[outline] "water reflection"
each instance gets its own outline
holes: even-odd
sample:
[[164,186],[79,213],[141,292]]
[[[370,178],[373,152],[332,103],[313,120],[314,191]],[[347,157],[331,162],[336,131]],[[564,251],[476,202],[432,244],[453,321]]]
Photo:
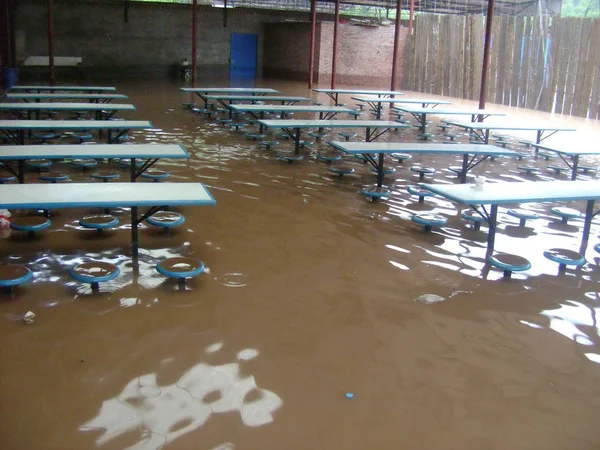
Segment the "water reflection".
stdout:
[[[195,365],[185,373],[173,384],[164,386],[160,385],[154,373],[139,376],[131,380],[117,396],[104,401],[97,416],[80,426],[80,431],[103,431],[102,435],[96,439],[96,444],[101,446],[121,436],[134,432],[139,433],[139,440],[126,448],[130,450],[151,450],[158,449],[182,436],[203,426],[213,414],[223,414],[233,412],[238,412],[243,423],[250,427],[258,427],[273,422],[273,413],[281,407],[283,403],[280,397],[271,391],[258,387],[252,374],[243,378],[240,374],[240,363],[236,362],[215,366],[203,362]],[[236,355],[239,362],[248,361],[258,357],[258,350],[248,348],[241,351]],[[215,353],[223,347],[223,342],[217,342],[205,348],[206,353]],[[234,448],[229,443],[216,448]]]

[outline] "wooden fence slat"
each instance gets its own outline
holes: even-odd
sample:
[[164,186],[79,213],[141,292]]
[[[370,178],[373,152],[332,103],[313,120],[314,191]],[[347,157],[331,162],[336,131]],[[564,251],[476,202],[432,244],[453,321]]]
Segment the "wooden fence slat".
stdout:
[[559,49],[558,58],[555,69],[558,73],[556,93],[555,113],[563,114],[566,88],[568,56],[568,47],[567,40],[570,35],[569,31],[571,26],[569,17],[564,19],[566,20],[561,21],[562,32],[560,37],[561,39],[561,44]]
[[592,60],[593,57],[590,53],[590,47],[593,45],[597,45],[598,41],[592,41],[593,30],[592,28],[594,24],[592,21],[586,20],[583,25],[580,59],[580,65],[578,68],[578,72],[580,76],[580,81],[576,90],[578,94],[576,98],[575,110],[575,114],[580,117],[587,117],[590,105],[591,85],[591,76],[588,75],[588,70],[591,70]]
[[561,30],[560,25],[561,21],[552,20],[550,25],[548,34],[549,38],[548,53],[548,57],[546,65],[546,80],[540,102],[539,109],[551,113],[555,95],[558,75],[556,68],[558,60],[558,49],[560,46],[560,36]]
[[512,106],[518,106],[519,102],[519,94],[521,70],[521,62],[522,52],[523,36],[525,28],[525,19],[522,17],[517,17],[515,20],[514,47],[512,66],[513,66],[513,72],[515,75],[512,80],[510,104]]
[[[579,54],[576,50],[579,47],[574,47],[568,52],[567,75],[563,114],[571,115],[572,111],[575,81],[577,72],[577,66]],[[571,26],[569,28],[569,32],[567,40],[570,44],[579,46],[580,42],[580,32],[581,24],[579,20],[574,19]]]
[[[591,70],[593,77],[592,86],[593,84],[590,101],[590,112],[589,117],[593,119],[598,119],[600,96],[600,68],[597,66],[600,62],[600,46],[596,45],[591,45],[591,49],[595,56],[596,63]],[[594,36],[590,43],[595,43],[600,42],[600,19],[594,19]]]

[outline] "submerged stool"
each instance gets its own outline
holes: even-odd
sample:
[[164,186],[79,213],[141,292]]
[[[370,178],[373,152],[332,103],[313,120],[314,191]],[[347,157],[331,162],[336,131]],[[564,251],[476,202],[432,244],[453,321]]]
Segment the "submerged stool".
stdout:
[[150,224],[154,226],[163,228],[166,230],[179,226],[185,222],[185,217],[181,214],[176,212],[168,211],[162,211],[155,213],[147,218],[146,221]]
[[257,144],[260,146],[266,149],[266,150],[270,150],[270,149],[279,145],[280,144],[279,141],[270,141],[264,140],[266,141],[261,141]]
[[37,134],[33,134],[33,138],[40,140],[42,144],[45,144],[47,140],[53,139],[57,136],[56,135],[55,133],[35,133]]
[[88,141],[92,139],[93,137],[94,136],[90,133],[73,133],[71,136],[75,139],[79,141],[80,144],[84,142],[84,141]]
[[445,136],[451,141],[455,141],[455,139],[459,136],[456,134],[451,133],[447,133],[443,136]]
[[[120,159],[119,160],[119,165],[130,168],[129,167],[131,166],[131,159],[127,158],[122,158]],[[144,161],[140,159],[136,159],[135,162],[135,167],[139,168],[140,167],[144,165]]]
[[554,248],[543,251],[544,256],[552,261],[559,263],[559,273],[564,273],[567,266],[571,266],[578,267],[586,263],[585,257],[578,252],[566,249],[558,248]]
[[308,135],[315,138],[316,140],[320,140],[327,137],[328,136],[327,133],[310,132]]
[[49,173],[41,174],[38,178],[43,181],[48,181],[52,183],[55,183],[59,181],[66,181],[70,180],[69,175],[65,174],[52,172],[47,172]]
[[139,175],[143,178],[154,180],[153,181],[153,182],[157,182],[160,180],[168,178],[170,175],[170,173],[166,171],[162,170],[154,169],[150,169],[152,170],[147,170]]
[[551,212],[555,214],[561,218],[561,222],[565,224],[568,223],[568,220],[578,218],[582,215],[578,210],[572,208],[562,207],[552,207]]
[[196,276],[203,272],[205,267],[204,263],[198,259],[186,257],[171,257],[157,264],[156,269],[159,273],[170,278],[176,278],[180,288],[180,289],[184,287],[186,278],[191,278]]
[[70,273],[73,278],[78,281],[91,284],[92,291],[96,293],[99,289],[99,283],[114,280],[120,273],[120,269],[113,264],[99,261],[94,261],[90,262],[82,263],[70,269]]
[[427,141],[435,137],[435,135],[430,133],[420,133],[416,135],[419,140]]
[[[385,169],[385,167],[382,171],[383,174],[386,175],[394,174],[396,171],[396,169],[395,168],[391,168]],[[370,170],[372,173],[377,174],[378,174],[378,170],[375,167],[371,167]]]
[[563,171],[565,171],[569,170],[569,168],[565,166],[548,165],[547,168],[554,171],[556,175],[558,175],[562,174]]
[[498,269],[503,270],[504,274],[504,278],[511,278],[512,272],[525,271],[531,269],[531,263],[527,259],[520,256],[511,254],[503,253],[499,253],[492,256],[487,260],[489,264]]
[[265,134],[253,133],[245,133],[245,137],[249,139],[254,140],[264,139],[266,136]]
[[518,169],[524,172],[525,172],[526,175],[531,175],[538,172],[539,170],[537,167],[533,166],[519,166]]
[[485,222],[485,219],[478,213],[475,210],[471,209],[466,209],[461,212],[461,217],[464,219],[473,223],[473,228],[475,231],[479,231],[481,226],[481,223]]
[[448,129],[449,129],[453,126],[445,124],[444,124],[440,125],[437,125],[437,128],[440,128],[442,131],[442,133],[446,133]]
[[539,156],[543,157],[545,161],[555,157],[555,155],[549,152],[544,151],[540,151],[536,154]]
[[357,133],[346,133],[340,132],[342,133],[338,133],[339,136],[344,138],[347,142],[348,141],[352,138],[353,138],[357,136]]
[[104,182],[106,182],[111,179],[117,179],[121,176],[117,173],[113,172],[96,172],[91,174],[91,178],[95,179],[99,179],[103,181]]
[[448,169],[451,172],[459,176],[461,175],[463,170],[462,166],[449,166]]
[[418,214],[412,216],[411,220],[419,225],[423,225],[426,232],[430,232],[434,226],[435,227],[442,226],[446,224],[448,220],[447,218],[438,214],[428,213]]
[[231,128],[232,128],[236,131],[238,131],[246,126],[246,124],[245,123],[241,123],[237,122],[238,123],[231,123],[229,124]]
[[95,229],[101,233],[104,229],[113,228],[119,224],[119,219],[111,215],[105,214],[98,214],[94,215],[85,216],[78,222],[82,227],[90,229]]
[[595,166],[579,165],[577,170],[585,174],[588,173],[597,171],[597,167]]
[[277,153],[277,159],[281,160],[286,161],[290,164],[297,161],[301,161],[304,157],[301,155],[296,155],[292,153],[288,154],[284,153]]
[[520,220],[519,226],[524,227],[527,220],[534,220],[539,218],[538,214],[527,210],[521,209],[510,209],[507,214]]
[[427,173],[427,175],[435,173],[435,169],[431,167],[419,166],[415,165],[410,168],[411,171],[419,174],[419,180],[422,181]]
[[299,140],[301,141],[298,141],[298,144],[300,148],[303,148],[314,145],[312,141]]
[[345,175],[354,173],[354,168],[346,167],[330,167],[328,170],[333,173],[337,175],[338,177],[342,177]]
[[0,178],[0,184],[2,184],[16,180],[16,177],[12,175],[1,175]]
[[330,155],[318,153],[316,157],[319,160],[324,161],[328,164],[330,164],[334,161],[342,160],[340,159],[343,158],[339,155],[335,155],[335,154]]
[[70,162],[73,166],[81,168],[85,170],[89,168],[97,166],[97,161],[93,159],[74,159]]
[[404,153],[392,153],[391,156],[392,157],[398,160],[398,163],[401,164],[405,161],[412,159],[412,155]]
[[391,196],[391,190],[383,186],[379,187],[375,185],[365,186],[361,188],[360,193],[374,202],[378,201],[378,200],[383,198],[387,198]]
[[215,120],[222,125],[230,125],[233,121],[232,119],[224,118],[220,118]]
[[0,265],[0,287],[8,287],[12,291],[14,287],[23,284],[32,279],[33,275],[30,269],[26,267],[21,265],[9,264]]
[[523,145],[526,148],[530,148],[534,142],[526,140],[520,140],[519,143]]
[[12,230],[28,232],[28,235],[31,237],[35,236],[35,232],[48,228],[51,224],[51,222],[48,218],[39,216],[28,216],[26,217],[12,217],[10,221],[10,227]]
[[30,168],[34,169],[37,173],[40,173],[42,169],[47,168],[52,166],[52,161],[45,159],[37,159],[33,160],[26,160],[25,165]]
[[599,253],[600,253],[600,243],[598,244],[597,244],[593,247],[596,252]]
[[418,202],[420,203],[424,203],[424,199],[425,197],[429,197],[435,195],[433,192],[427,189],[423,188],[419,186],[409,186],[408,185],[407,190],[411,195],[417,195],[419,198]]

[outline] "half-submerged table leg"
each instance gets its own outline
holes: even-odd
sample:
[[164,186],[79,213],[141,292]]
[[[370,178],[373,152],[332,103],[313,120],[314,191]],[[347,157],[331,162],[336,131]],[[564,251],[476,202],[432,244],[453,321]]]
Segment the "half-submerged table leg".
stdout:
[[460,181],[461,185],[466,183],[468,168],[469,161],[468,158],[469,154],[464,154],[463,157],[462,171],[460,177]]
[[595,200],[591,199],[587,201],[585,218],[584,219],[584,226],[582,240],[580,249],[580,253],[584,254],[587,247],[590,232],[591,228],[591,223],[594,216],[594,208]]
[[295,154],[297,155],[299,154],[300,146],[301,129],[300,128],[296,128],[295,133],[295,139],[294,137],[295,143]]
[[377,185],[378,187],[382,187],[384,175],[384,155],[383,153],[379,153],[378,161],[377,174]]
[[574,156],[573,154],[572,171],[571,180],[574,181],[575,181],[577,177],[577,173],[579,160],[579,156],[580,155],[576,154]]
[[494,249],[497,219],[497,215],[498,205],[491,205],[488,222],[488,232],[487,247],[486,258],[492,255]]

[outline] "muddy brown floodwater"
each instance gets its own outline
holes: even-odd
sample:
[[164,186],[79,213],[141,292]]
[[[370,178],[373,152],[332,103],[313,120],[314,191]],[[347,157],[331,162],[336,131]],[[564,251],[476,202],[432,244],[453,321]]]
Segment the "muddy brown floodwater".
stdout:
[[[446,169],[459,161],[456,157],[417,156],[402,165],[388,159],[399,170],[384,181],[394,192],[390,200],[371,204],[358,193],[361,186],[376,182],[367,165],[346,156],[356,173],[343,178],[334,177],[314,155],[325,143],[304,151],[305,160],[291,165],[276,159],[274,150],[262,150],[242,135],[181,107],[190,98],[179,91],[179,83],[111,80],[138,109],[124,117],[152,121],[155,129],[131,133],[133,143],[181,143],[192,155],[188,163],[163,160],[155,168],[170,171],[169,182],[204,182],[217,201],[216,206],[177,208],[186,218],[184,225],[167,234],[145,225],[140,233],[140,277],[134,277],[130,257],[129,213],[125,208],[112,211],[121,221],[117,229],[102,234],[79,227],[78,218],[101,210],[59,210],[51,214],[52,226],[32,239],[17,232],[0,240],[1,262],[25,264],[34,272],[34,282],[2,294],[0,302],[0,446],[1,450],[79,449],[179,449],[202,450],[261,449],[590,450],[600,449],[600,341],[596,316],[599,306],[600,256],[592,248],[600,240],[598,223],[593,224],[585,267],[558,277],[558,266],[542,256],[543,250],[554,246],[578,250],[583,223],[579,219],[562,226],[551,216],[549,203],[521,205],[541,216],[523,229],[501,206],[496,249],[529,258],[533,268],[508,280],[484,266],[486,227],[476,232],[460,216],[460,206],[437,196],[420,203],[405,188],[418,182],[409,165],[418,161],[437,168],[432,181],[456,183],[456,176]],[[520,121],[559,121],[580,131],[556,134],[546,142],[558,145],[598,145],[600,129],[596,122],[496,107]],[[506,157],[480,164],[474,174],[508,182],[562,178],[546,170],[547,160],[529,158],[542,172],[527,177],[516,168],[523,163]],[[194,256],[205,262],[207,270],[181,290],[154,270],[157,262],[171,256]],[[121,269],[119,278],[101,285],[98,294],[70,277],[67,269],[90,258],[112,263]],[[427,234],[409,220],[415,211],[433,211],[449,217],[448,225]],[[303,83],[262,80],[259,84],[292,95],[311,95]],[[89,173],[56,163],[53,170],[70,172],[73,181],[89,181]],[[416,130],[384,135],[385,140],[414,141]],[[26,326],[21,319],[28,310],[36,313],[35,323]],[[563,204],[584,211],[582,201]],[[37,175],[30,171],[26,182],[35,182]]]

